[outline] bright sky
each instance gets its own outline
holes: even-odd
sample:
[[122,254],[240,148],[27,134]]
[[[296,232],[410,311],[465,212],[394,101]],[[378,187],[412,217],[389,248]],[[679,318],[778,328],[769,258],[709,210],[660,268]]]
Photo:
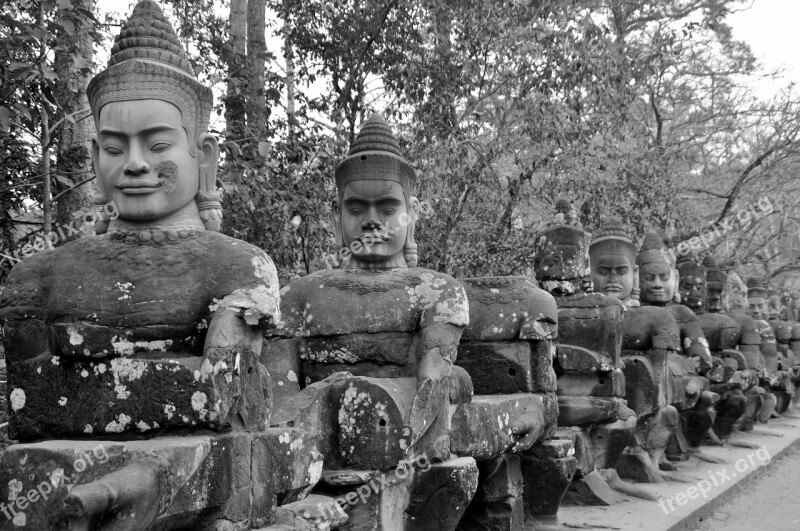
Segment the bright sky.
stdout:
[[727,22],[733,29],[735,39],[747,42],[760,62],[768,69],[785,68],[785,79],[779,82],[765,81],[757,85],[764,98],[773,94],[791,81],[800,85],[800,32],[797,25],[800,20],[800,0],[744,0],[742,10],[728,17]]

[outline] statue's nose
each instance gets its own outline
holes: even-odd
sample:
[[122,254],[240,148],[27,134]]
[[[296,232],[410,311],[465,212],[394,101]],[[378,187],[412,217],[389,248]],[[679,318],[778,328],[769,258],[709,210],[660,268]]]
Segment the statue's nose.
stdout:
[[362,223],[362,229],[365,230],[379,229],[382,228],[382,224],[380,220],[372,219],[368,219]]
[[146,161],[142,160],[129,160],[123,167],[123,173],[127,175],[138,175],[150,172],[150,165]]

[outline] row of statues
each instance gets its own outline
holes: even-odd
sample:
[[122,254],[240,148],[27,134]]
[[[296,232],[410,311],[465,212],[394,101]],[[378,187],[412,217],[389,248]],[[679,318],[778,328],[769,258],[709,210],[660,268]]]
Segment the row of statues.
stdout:
[[335,174],[336,192],[332,207],[337,243],[351,250],[339,269],[318,271],[280,287],[274,264],[262,249],[219,233],[222,212],[215,186],[218,145],[207,131],[212,95],[196,78],[174,31],[155,2],[141,0],[117,37],[107,69],[91,80],[88,93],[97,129],[93,152],[101,203],[112,201],[120,214],[98,233],[25,259],[12,270],[0,300],[0,313],[8,370],[9,436],[15,441],[0,453],[0,485],[8,487],[0,529],[207,530],[256,529],[514,529],[555,524],[560,503],[616,503],[622,494],[653,498],[646,488],[631,483],[682,479],[674,463],[693,455],[708,459],[700,445],[721,442],[792,407],[798,373],[793,352],[800,347],[800,325],[775,313],[774,296],[762,285],[725,274],[708,258],[683,257],[674,265],[660,237],[649,233],[638,247],[620,222],[611,219],[592,235],[582,228],[569,201],[558,201],[554,221],[535,237],[535,276],[459,278],[417,266],[414,220],[418,217],[417,176],[387,124],[376,114],[367,120]]

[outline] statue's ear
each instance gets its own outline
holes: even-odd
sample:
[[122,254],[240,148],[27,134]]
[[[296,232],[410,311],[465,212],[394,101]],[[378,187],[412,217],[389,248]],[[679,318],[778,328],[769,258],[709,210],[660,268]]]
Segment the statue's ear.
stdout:
[[198,163],[200,183],[199,184],[199,191],[208,192],[216,191],[216,178],[219,153],[219,147],[217,139],[212,135],[205,133],[198,138],[197,145],[199,150]]
[[334,230],[337,249],[341,249],[344,245],[344,241],[341,221],[342,223],[342,214],[340,201],[337,196],[331,203],[331,220]]
[[219,145],[215,136],[208,134],[204,134],[199,137],[197,142],[198,152],[198,191],[195,198],[202,221],[207,230],[216,231],[221,231],[222,214],[221,197],[216,188],[216,178],[219,154]]
[[415,241],[414,233],[415,229],[415,224],[420,215],[420,203],[417,197],[410,195],[407,209],[410,223],[407,227],[406,241],[404,247],[404,258],[408,267],[412,268],[417,266],[418,262],[418,247]]
[[99,144],[96,137],[92,139],[92,156],[93,166],[96,178],[95,181],[98,196],[96,200],[104,203],[108,202],[106,196],[106,192],[104,188],[104,183],[100,177],[99,160],[99,150],[100,152]]

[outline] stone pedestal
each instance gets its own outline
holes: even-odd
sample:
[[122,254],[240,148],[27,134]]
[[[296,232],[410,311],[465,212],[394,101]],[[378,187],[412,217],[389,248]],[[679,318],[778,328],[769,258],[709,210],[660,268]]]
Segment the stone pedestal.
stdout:
[[557,523],[557,511],[575,473],[577,466],[576,458],[570,454],[575,451],[571,443],[567,444],[556,442],[546,441],[536,452],[522,455],[522,472],[524,480],[524,507],[526,522],[538,523]]
[[[231,525],[258,527],[271,524],[278,505],[302,499],[319,479],[322,469],[322,458],[303,430],[279,428],[257,432],[158,438],[140,441],[85,440],[81,441],[50,440],[38,443],[13,445],[0,455],[0,483],[8,489],[3,499],[15,500],[8,509],[14,513],[10,520],[0,519],[0,529],[28,529],[54,529],[61,522],[90,525],[103,521],[104,530],[111,522],[135,518],[135,525],[124,529],[229,529]],[[112,503],[109,498],[114,492],[117,500]]]

